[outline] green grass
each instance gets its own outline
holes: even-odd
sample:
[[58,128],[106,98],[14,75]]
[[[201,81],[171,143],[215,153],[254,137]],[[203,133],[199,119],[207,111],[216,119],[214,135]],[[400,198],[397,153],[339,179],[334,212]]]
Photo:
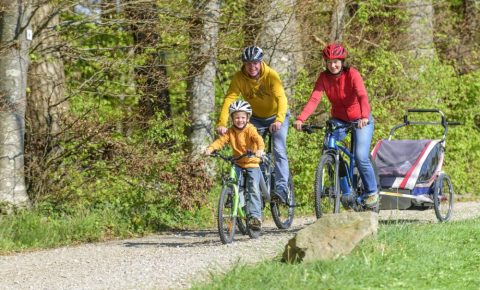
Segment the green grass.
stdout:
[[429,224],[407,224],[403,223],[381,224],[377,236],[364,241],[349,255],[334,261],[327,261],[304,264],[287,264],[280,262],[280,258],[274,261],[267,261],[255,266],[238,265],[231,271],[224,276],[218,275],[213,275],[213,282],[209,284],[196,285],[195,289],[478,289],[480,285],[480,277],[477,272],[480,267],[480,219],[465,221]]
[[4,254],[9,252],[27,250],[49,248],[85,242],[91,242],[103,240],[114,237],[123,237],[130,236],[127,223],[121,223],[119,217],[113,213],[104,212],[96,214],[92,213],[85,215],[78,214],[74,216],[45,216],[34,211],[30,212],[24,211],[13,215],[0,217],[0,254]]

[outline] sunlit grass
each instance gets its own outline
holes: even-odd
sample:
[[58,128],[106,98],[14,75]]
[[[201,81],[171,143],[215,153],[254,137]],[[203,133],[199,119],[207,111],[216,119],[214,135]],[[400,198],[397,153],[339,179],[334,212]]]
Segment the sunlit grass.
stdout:
[[291,265],[282,263],[279,259],[269,262],[264,262],[256,266],[238,266],[224,276],[214,276],[212,284],[198,285],[196,289],[478,289],[480,282],[478,271],[480,264],[480,219],[447,223],[423,224],[407,224],[403,223],[381,224],[377,236],[361,243],[351,254],[334,261],[327,261],[304,264]]
[[129,235],[127,223],[121,223],[120,219],[112,213],[104,212],[101,214],[94,214],[70,216],[47,217],[35,212],[29,212],[25,211],[11,216],[4,216],[0,218],[0,254],[15,251],[56,247],[84,242],[91,242],[103,240],[115,236],[121,237]]

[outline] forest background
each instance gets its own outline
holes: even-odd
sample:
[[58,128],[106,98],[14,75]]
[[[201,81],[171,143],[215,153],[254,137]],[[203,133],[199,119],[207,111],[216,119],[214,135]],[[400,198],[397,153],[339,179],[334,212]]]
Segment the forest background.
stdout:
[[[201,227],[213,223],[219,190],[221,165],[199,154],[213,140],[217,117],[232,74],[241,67],[240,55],[243,48],[254,43],[266,51],[266,62],[280,74],[287,93],[293,120],[307,101],[319,72],[324,69],[321,51],[326,43],[337,41],[343,43],[349,51],[348,62],[359,70],[364,79],[375,119],[374,142],[387,137],[391,127],[402,122],[407,108],[434,108],[442,110],[450,121],[460,121],[464,125],[449,128],[444,169],[451,176],[457,198],[475,198],[479,195],[480,165],[480,1],[470,0],[433,1],[421,0],[320,1],[308,0],[256,0],[252,1],[224,0],[156,1],[152,0],[18,1],[0,1],[0,159],[0,222],[28,217],[32,228],[73,220],[81,220],[81,225],[92,227],[97,234],[87,240],[149,232],[169,228]],[[288,140],[288,152],[298,203],[307,205],[296,212],[311,213],[313,209],[313,191],[314,173],[320,154],[322,134],[307,135],[290,129]],[[411,139],[441,137],[441,128],[427,127],[403,131],[399,136]],[[322,124],[328,117],[329,105],[325,98],[308,122]]]

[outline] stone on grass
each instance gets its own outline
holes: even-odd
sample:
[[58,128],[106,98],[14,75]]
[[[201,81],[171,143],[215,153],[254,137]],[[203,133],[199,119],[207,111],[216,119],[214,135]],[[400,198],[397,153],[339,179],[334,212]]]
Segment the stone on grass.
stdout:
[[335,259],[343,255],[349,254],[361,240],[368,236],[376,235],[378,227],[378,214],[373,212],[345,212],[338,214],[330,214],[324,215],[314,223],[299,231],[288,243],[283,254],[283,260],[287,262],[310,262],[318,260],[324,260]]

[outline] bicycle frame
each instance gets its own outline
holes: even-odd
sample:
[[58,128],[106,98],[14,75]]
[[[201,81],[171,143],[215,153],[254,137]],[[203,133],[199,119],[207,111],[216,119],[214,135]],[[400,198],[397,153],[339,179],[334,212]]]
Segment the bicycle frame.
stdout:
[[223,179],[223,184],[224,186],[228,186],[233,188],[233,204],[234,202],[233,215],[235,217],[245,217],[246,215],[241,207],[239,207],[240,198],[239,194],[238,175],[237,176],[235,165],[232,165],[230,168],[228,177]]
[[[355,156],[355,152],[353,149],[356,145],[356,138],[354,133],[355,129],[355,125],[350,124],[345,126],[334,126],[331,121],[327,121],[327,126],[325,132],[324,142],[324,146],[322,150],[322,154],[332,154],[335,156],[336,170],[337,173],[340,168],[340,151],[344,153],[348,157],[347,160],[342,160],[347,163],[346,174],[347,181],[350,188],[350,192],[354,192],[356,189],[352,188],[353,184],[357,184],[357,180],[354,180]],[[350,148],[352,148],[352,152],[351,150],[345,146],[339,144],[339,141],[335,138],[334,133],[337,130],[343,128],[347,129],[346,134],[350,134]]]

